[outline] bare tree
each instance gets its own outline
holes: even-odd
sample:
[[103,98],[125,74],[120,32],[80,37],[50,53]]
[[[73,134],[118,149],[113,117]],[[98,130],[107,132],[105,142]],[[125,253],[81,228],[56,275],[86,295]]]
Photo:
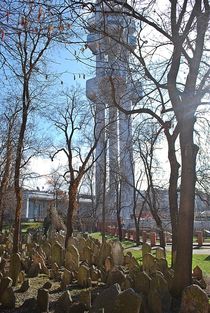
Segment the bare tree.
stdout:
[[[196,171],[196,159],[198,148],[194,141],[194,128],[196,112],[201,105],[209,104],[209,90],[210,68],[208,60],[209,52],[208,46],[210,11],[210,3],[206,0],[192,1],[173,1],[168,3],[164,9],[158,6],[158,0],[150,1],[146,7],[144,2],[134,6],[124,2],[113,0],[113,2],[102,1],[105,14],[126,15],[140,22],[138,37],[139,49],[131,51],[141,66],[137,75],[145,84],[145,94],[142,107],[129,113],[147,113],[152,115],[163,116],[164,128],[171,128],[176,134],[173,139],[177,138],[178,130],[181,159],[181,178],[180,199],[177,226],[177,248],[173,291],[174,295],[180,295],[184,287],[188,286],[192,280],[192,249]],[[173,112],[177,122],[177,129],[168,121],[173,121]],[[173,186],[170,190],[171,199],[176,203],[175,193],[172,198]],[[149,99],[153,101],[153,112]],[[121,38],[112,38],[119,42]],[[172,152],[174,148],[174,141],[172,141]],[[178,164],[175,157],[175,161],[178,169]]]
[[24,147],[24,140],[30,116],[37,106],[37,95],[42,93],[46,84],[44,82],[47,78],[46,65],[44,61],[44,56],[55,38],[61,37],[63,30],[60,26],[61,21],[57,14],[53,14],[54,6],[44,7],[40,4],[33,2],[28,2],[20,0],[12,3],[8,1],[9,11],[6,20],[1,22],[2,30],[4,37],[1,43],[1,56],[3,59],[3,69],[7,79],[15,79],[19,96],[19,104],[21,108],[21,118],[16,150],[15,170],[14,179],[14,183],[16,198],[16,208],[14,228],[13,247],[13,253],[19,250],[20,226],[22,199],[20,181],[22,163],[22,159]]
[[[78,90],[72,90],[72,91],[64,95],[66,103],[59,106],[56,116],[50,118],[54,122],[56,127],[64,139],[63,145],[52,155],[52,161],[58,153],[64,152],[67,162],[67,170],[63,175],[68,184],[68,201],[67,224],[67,231],[65,243],[67,247],[68,239],[72,236],[73,230],[73,224],[74,214],[76,214],[78,206],[78,194],[79,186],[84,176],[93,165],[95,161],[94,153],[100,134],[95,134],[94,113],[94,109],[85,102],[80,99]],[[90,138],[92,139],[90,144]]]
[[0,194],[0,231],[2,231],[3,225],[4,216],[5,202],[6,193],[8,189],[11,182],[12,171],[14,163],[14,158],[15,136],[15,132],[17,125],[17,119],[19,111],[18,107],[16,106],[13,108],[7,108],[3,114],[1,121],[3,125],[4,123],[6,128],[5,131],[5,138],[2,138],[3,142],[2,141],[1,162],[1,171]]

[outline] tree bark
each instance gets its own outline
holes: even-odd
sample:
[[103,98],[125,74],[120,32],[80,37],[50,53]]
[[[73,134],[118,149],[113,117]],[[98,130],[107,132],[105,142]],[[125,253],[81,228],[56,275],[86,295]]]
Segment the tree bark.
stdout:
[[15,165],[15,169],[14,184],[16,199],[16,203],[15,220],[14,224],[13,245],[13,253],[15,253],[19,252],[20,235],[21,221],[22,198],[20,183],[20,172],[21,166],[22,154],[24,139],[25,132],[27,124],[28,113],[29,103],[29,91],[27,82],[24,83],[23,94],[23,106],[22,121],[21,125],[20,130],[17,147]]
[[75,183],[71,183],[69,187],[69,195],[68,204],[67,221],[67,231],[65,241],[65,247],[67,248],[68,243],[68,239],[72,236],[73,232],[73,215],[76,210],[78,207],[77,198],[78,188],[79,184],[74,182]]
[[173,267],[175,263],[177,247],[177,238],[178,216],[178,193],[177,195],[179,172],[180,164],[177,162],[175,148],[175,142],[171,137],[169,142],[169,139],[168,142],[168,157],[170,165],[169,192],[168,190],[169,198],[169,203],[170,215],[172,231],[172,256],[171,260],[172,260],[171,266]]
[[178,222],[177,243],[177,252],[175,266],[175,274],[173,286],[173,294],[176,296],[180,296],[183,289],[192,283],[192,250],[193,236],[194,214],[195,181],[196,175],[195,169],[196,165],[196,157],[198,150],[197,146],[193,142],[194,118],[193,116],[191,119],[185,120],[183,118],[183,123],[180,123],[180,136],[181,158],[182,163],[181,180],[180,201],[179,218]]

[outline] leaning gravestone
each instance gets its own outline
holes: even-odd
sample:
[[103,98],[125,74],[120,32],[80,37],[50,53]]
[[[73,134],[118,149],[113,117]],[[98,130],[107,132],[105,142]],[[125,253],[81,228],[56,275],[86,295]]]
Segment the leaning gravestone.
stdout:
[[135,273],[133,277],[134,283],[134,289],[139,293],[143,293],[144,295],[148,295],[149,292],[151,279],[147,273],[143,271],[143,272],[138,271],[138,272]]
[[142,297],[133,290],[134,289],[129,288],[118,295],[114,304],[114,313],[126,313],[130,312],[135,313],[139,313],[140,311],[141,306],[142,302]]
[[155,272],[156,268],[156,261],[155,257],[151,254],[149,253],[147,253],[143,255],[143,260],[142,258],[143,266],[143,270],[149,275],[154,272]]
[[117,297],[121,291],[120,286],[117,284],[115,284],[107,288],[98,296],[96,298],[93,302],[92,306],[89,312],[90,313],[103,313],[102,308],[103,310],[104,308],[104,313],[108,313],[113,312],[113,307]]
[[195,313],[193,312],[200,313],[206,313],[210,312],[208,310],[209,305],[208,302],[208,298],[207,294],[198,286],[196,285],[192,285],[185,288],[182,295],[181,306],[180,313]]
[[52,263],[58,263],[56,264],[60,267],[62,266],[64,262],[63,263],[64,259],[64,254],[62,246],[56,241],[52,246]]
[[113,260],[114,261],[114,265],[120,266],[118,265],[123,265],[124,261],[124,256],[122,244],[118,241],[117,240],[112,243],[112,247],[111,251]]
[[13,286],[16,286],[18,282],[18,278],[21,270],[21,259],[19,254],[17,253],[14,254],[13,253],[10,259],[9,276],[12,278],[13,282]]
[[162,273],[157,271],[157,272],[152,273],[151,277],[150,286],[148,297],[148,301],[151,312],[151,313],[166,312],[170,312],[171,302],[171,298],[167,282],[164,277]]

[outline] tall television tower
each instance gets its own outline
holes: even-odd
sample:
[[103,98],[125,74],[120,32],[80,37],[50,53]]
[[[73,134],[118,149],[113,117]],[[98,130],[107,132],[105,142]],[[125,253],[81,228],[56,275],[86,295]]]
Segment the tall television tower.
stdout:
[[118,105],[127,110],[131,110],[132,102],[142,97],[141,85],[137,86],[133,86],[129,68],[129,54],[136,48],[135,24],[131,17],[126,16],[123,4],[117,5],[112,1],[107,2],[99,1],[95,3],[95,13],[88,21],[88,27],[89,33],[87,37],[87,45],[95,56],[96,62],[96,76],[86,81],[86,96],[96,104],[96,135],[99,139],[96,151],[96,172],[95,181],[96,203],[100,212],[102,208],[104,182],[105,178],[109,179],[106,208],[113,212],[113,219],[116,215],[116,202],[121,211],[120,215],[125,227],[128,227],[133,213],[134,195],[134,170],[132,140],[132,130],[131,117],[125,114],[117,108]]

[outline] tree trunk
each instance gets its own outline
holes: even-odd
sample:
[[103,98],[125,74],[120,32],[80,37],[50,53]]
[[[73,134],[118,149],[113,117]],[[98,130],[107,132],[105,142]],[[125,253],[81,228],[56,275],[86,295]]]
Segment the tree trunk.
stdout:
[[122,241],[123,237],[122,239],[122,227],[120,213],[118,209],[117,211],[117,221],[118,233],[119,241]]
[[70,183],[69,192],[68,206],[67,219],[67,231],[65,241],[65,246],[67,249],[68,239],[72,236],[73,232],[73,215],[74,213],[77,209],[78,208],[77,197],[78,188],[79,184],[77,183],[72,183],[71,185]]
[[[15,166],[15,172],[14,183],[16,199],[16,203],[15,220],[14,224],[13,245],[13,253],[15,253],[19,252],[20,235],[21,221],[22,198],[21,192],[20,181],[20,172],[22,156],[22,152],[23,148],[24,138],[27,122],[28,107],[24,106],[22,117],[22,122],[19,135],[17,148]],[[23,101],[27,101],[25,99],[26,95],[26,91],[24,88],[23,95]]]
[[175,266],[175,272],[173,288],[173,294],[176,296],[180,296],[183,289],[192,283],[192,250],[193,236],[194,214],[195,181],[196,174],[195,170],[196,162],[196,157],[198,149],[196,145],[193,142],[193,137],[194,121],[193,117],[180,124],[180,139],[181,155],[182,165],[181,180],[180,201],[179,218],[178,222],[177,243],[177,252]]
[[135,223],[136,237],[136,246],[139,246],[140,244],[140,233],[139,220],[135,217],[134,216]]
[[7,189],[9,184],[11,163],[12,163],[12,151],[13,153],[12,144],[12,130],[14,123],[14,119],[12,119],[9,123],[8,133],[7,135],[6,154],[6,161],[3,175],[0,188],[0,232],[2,232],[3,227],[4,211],[3,202],[3,198]]
[[179,173],[180,164],[177,162],[175,148],[175,143],[176,142],[172,141],[168,143],[168,157],[170,164],[170,169],[169,188],[169,192],[168,190],[169,196],[169,203],[170,215],[172,231],[172,256],[171,260],[172,260],[171,266],[173,267],[175,263],[176,254],[177,246],[177,234],[178,214],[178,200],[177,189]]

